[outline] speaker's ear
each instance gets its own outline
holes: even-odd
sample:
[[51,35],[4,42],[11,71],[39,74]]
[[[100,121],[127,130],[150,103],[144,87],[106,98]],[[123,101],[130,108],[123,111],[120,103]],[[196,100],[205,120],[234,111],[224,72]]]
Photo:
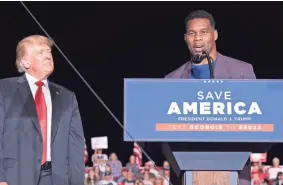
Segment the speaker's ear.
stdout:
[[215,42],[218,38],[218,31],[216,29],[214,32],[214,40]]
[[187,36],[188,35],[184,34],[184,40],[187,44]]
[[27,69],[30,68],[31,62],[30,61],[25,59],[26,58],[22,58],[20,61],[21,65],[25,68]]

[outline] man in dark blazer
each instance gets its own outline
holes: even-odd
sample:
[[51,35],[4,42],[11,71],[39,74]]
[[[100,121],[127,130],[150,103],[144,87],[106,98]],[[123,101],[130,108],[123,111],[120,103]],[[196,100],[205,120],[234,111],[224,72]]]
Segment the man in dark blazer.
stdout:
[[[213,61],[214,71],[214,77],[217,79],[255,79],[256,77],[252,65],[243,61],[238,60],[221,54],[216,50],[216,41],[218,38],[218,33],[215,27],[215,22],[211,14],[205,11],[201,10],[196,10],[189,15],[186,19],[186,32],[184,38],[190,52],[191,56],[202,55],[203,50],[206,50],[209,54]],[[164,77],[168,78],[183,78],[188,79],[201,78],[209,78],[209,69],[208,62],[205,57],[199,65],[192,64],[191,60],[187,62],[169,74]]]
[[[238,60],[221,54],[216,50],[216,41],[218,37],[218,33],[215,27],[215,23],[214,19],[211,14],[203,10],[196,10],[191,13],[185,20],[186,28],[186,32],[184,38],[189,50],[192,57],[198,55],[202,55],[204,49],[206,50],[210,57],[211,57],[214,69],[214,78],[219,79],[255,79],[256,77],[252,65],[243,61]],[[198,79],[210,79],[210,72],[208,62],[205,57],[200,64],[193,64],[191,60],[187,62],[172,72],[165,76],[165,78]],[[250,165],[246,165],[243,170],[239,174],[239,185],[250,185]]]
[[40,35],[32,35],[21,40],[18,44],[16,52],[16,64],[19,72],[25,73],[22,76],[0,80],[0,185],[83,185],[84,181],[84,136],[81,118],[75,94],[65,88],[47,80],[47,77],[52,73],[54,68],[53,59],[51,52],[51,48],[53,44],[52,40]]

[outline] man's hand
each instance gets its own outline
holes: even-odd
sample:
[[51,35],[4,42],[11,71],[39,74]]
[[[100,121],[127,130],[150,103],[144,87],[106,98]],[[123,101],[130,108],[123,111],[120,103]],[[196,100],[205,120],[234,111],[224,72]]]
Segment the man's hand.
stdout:
[[8,185],[8,183],[6,182],[0,182],[0,185]]

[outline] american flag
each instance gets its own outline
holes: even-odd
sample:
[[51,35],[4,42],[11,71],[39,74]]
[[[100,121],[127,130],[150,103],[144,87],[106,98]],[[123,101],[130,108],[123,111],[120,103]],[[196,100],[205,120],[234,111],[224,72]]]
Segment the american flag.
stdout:
[[86,143],[85,144],[85,148],[84,159],[85,165],[87,163],[88,159],[88,153]]
[[134,142],[133,154],[136,156],[136,165],[137,163],[140,168],[142,165],[142,151],[140,147],[138,146],[136,142]]

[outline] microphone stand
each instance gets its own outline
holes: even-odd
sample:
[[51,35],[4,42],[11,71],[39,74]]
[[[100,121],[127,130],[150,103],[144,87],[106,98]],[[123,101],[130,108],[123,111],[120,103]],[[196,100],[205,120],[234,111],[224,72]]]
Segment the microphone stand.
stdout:
[[210,72],[210,79],[214,79],[214,67],[213,69],[211,58],[206,50],[204,50],[203,53],[207,59],[208,61],[209,68]]

